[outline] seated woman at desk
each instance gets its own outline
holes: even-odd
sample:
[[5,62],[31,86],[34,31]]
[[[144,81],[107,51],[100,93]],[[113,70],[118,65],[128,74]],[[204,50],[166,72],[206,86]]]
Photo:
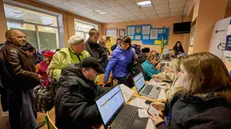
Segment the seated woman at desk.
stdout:
[[156,55],[152,55],[152,54],[148,56],[145,62],[144,61],[141,65],[145,74],[144,76],[145,80],[149,80],[153,77],[152,76],[161,72],[160,69],[160,65],[162,64],[160,64]]
[[216,56],[208,52],[200,53],[187,56],[182,61],[180,68],[180,78],[182,78],[183,86],[185,91],[178,95],[175,95],[172,101],[167,104],[155,102],[151,105],[157,109],[157,110],[162,111],[164,116],[167,116],[167,120],[165,122],[160,116],[150,115],[150,117],[155,125],[157,129],[214,129],[227,129],[231,127],[231,114],[231,96],[231,78],[227,69],[224,63]]
[[173,97],[176,92],[183,90],[183,88],[181,80],[179,77],[180,69],[180,64],[183,57],[178,57],[180,58],[177,58],[171,61],[170,64],[169,69],[171,70],[168,72],[163,72],[153,76],[153,79],[157,81],[163,82],[167,82],[171,83],[170,88],[169,86],[166,90],[166,97],[168,101],[172,100]]

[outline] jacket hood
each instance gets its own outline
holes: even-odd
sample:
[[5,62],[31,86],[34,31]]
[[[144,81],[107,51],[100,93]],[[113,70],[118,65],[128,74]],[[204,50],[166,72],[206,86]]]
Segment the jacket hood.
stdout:
[[81,64],[79,63],[74,63],[72,64],[71,64],[66,67],[62,69],[61,75],[64,76],[78,76],[82,75],[82,74],[80,70],[81,70]]
[[59,80],[61,83],[65,83],[68,87],[69,86],[80,84],[80,85],[91,89],[96,87],[92,87],[95,86],[94,81],[93,82],[85,78],[86,77],[82,74],[81,69],[81,64],[79,63],[73,63],[75,64],[71,64],[66,67],[62,69],[61,76]]
[[231,90],[226,90],[228,91],[217,92],[213,92],[202,94],[194,94],[196,95],[186,94],[184,96],[184,100],[189,102],[190,103],[216,103],[214,102],[218,103],[216,102],[224,103],[222,102],[231,104]]

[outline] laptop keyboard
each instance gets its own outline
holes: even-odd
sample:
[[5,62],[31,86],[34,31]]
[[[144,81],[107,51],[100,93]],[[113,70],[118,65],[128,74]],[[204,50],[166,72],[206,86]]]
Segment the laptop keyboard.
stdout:
[[123,114],[123,116],[121,117],[117,116],[120,118],[121,118],[119,122],[118,121],[118,125],[114,128],[117,129],[127,129],[131,128],[132,125],[134,120],[135,120],[137,113],[138,113],[137,108],[130,105],[125,105],[124,109],[122,110],[121,114]]
[[147,95],[152,91],[153,87],[154,86],[146,85],[144,91],[143,89],[142,94],[146,94]]
[[155,99],[157,99],[159,95],[160,91],[160,88],[158,87],[154,87],[150,94],[149,95],[153,97]]

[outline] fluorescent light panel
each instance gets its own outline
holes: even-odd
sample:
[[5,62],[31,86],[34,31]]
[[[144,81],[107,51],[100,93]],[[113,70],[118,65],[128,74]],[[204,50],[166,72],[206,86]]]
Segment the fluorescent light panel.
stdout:
[[98,10],[95,10],[93,11],[101,15],[108,13],[102,10],[96,9]]
[[145,1],[137,2],[136,4],[140,7],[151,7],[152,5],[151,1],[149,0],[150,1]]

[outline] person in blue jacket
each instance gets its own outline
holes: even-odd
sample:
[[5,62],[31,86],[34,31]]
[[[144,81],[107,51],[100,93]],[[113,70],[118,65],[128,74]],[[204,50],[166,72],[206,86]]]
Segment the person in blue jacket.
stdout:
[[146,61],[141,64],[142,67],[144,72],[145,72],[144,78],[146,79],[144,80],[150,80],[154,74],[157,74],[161,72],[160,69],[160,65],[161,65],[158,60],[158,57],[156,55],[152,55],[152,54],[148,56]]
[[112,74],[113,78],[117,80],[118,82],[118,84],[123,84],[129,87],[133,87],[133,84],[129,77],[130,73],[129,67],[130,68],[132,63],[133,63],[134,58],[134,54],[132,50],[131,49],[131,39],[128,37],[124,37],[120,45],[117,45],[116,49],[113,52],[110,59],[108,64],[106,68],[106,71],[104,75],[104,83],[106,83],[107,82],[111,72],[112,70]]

